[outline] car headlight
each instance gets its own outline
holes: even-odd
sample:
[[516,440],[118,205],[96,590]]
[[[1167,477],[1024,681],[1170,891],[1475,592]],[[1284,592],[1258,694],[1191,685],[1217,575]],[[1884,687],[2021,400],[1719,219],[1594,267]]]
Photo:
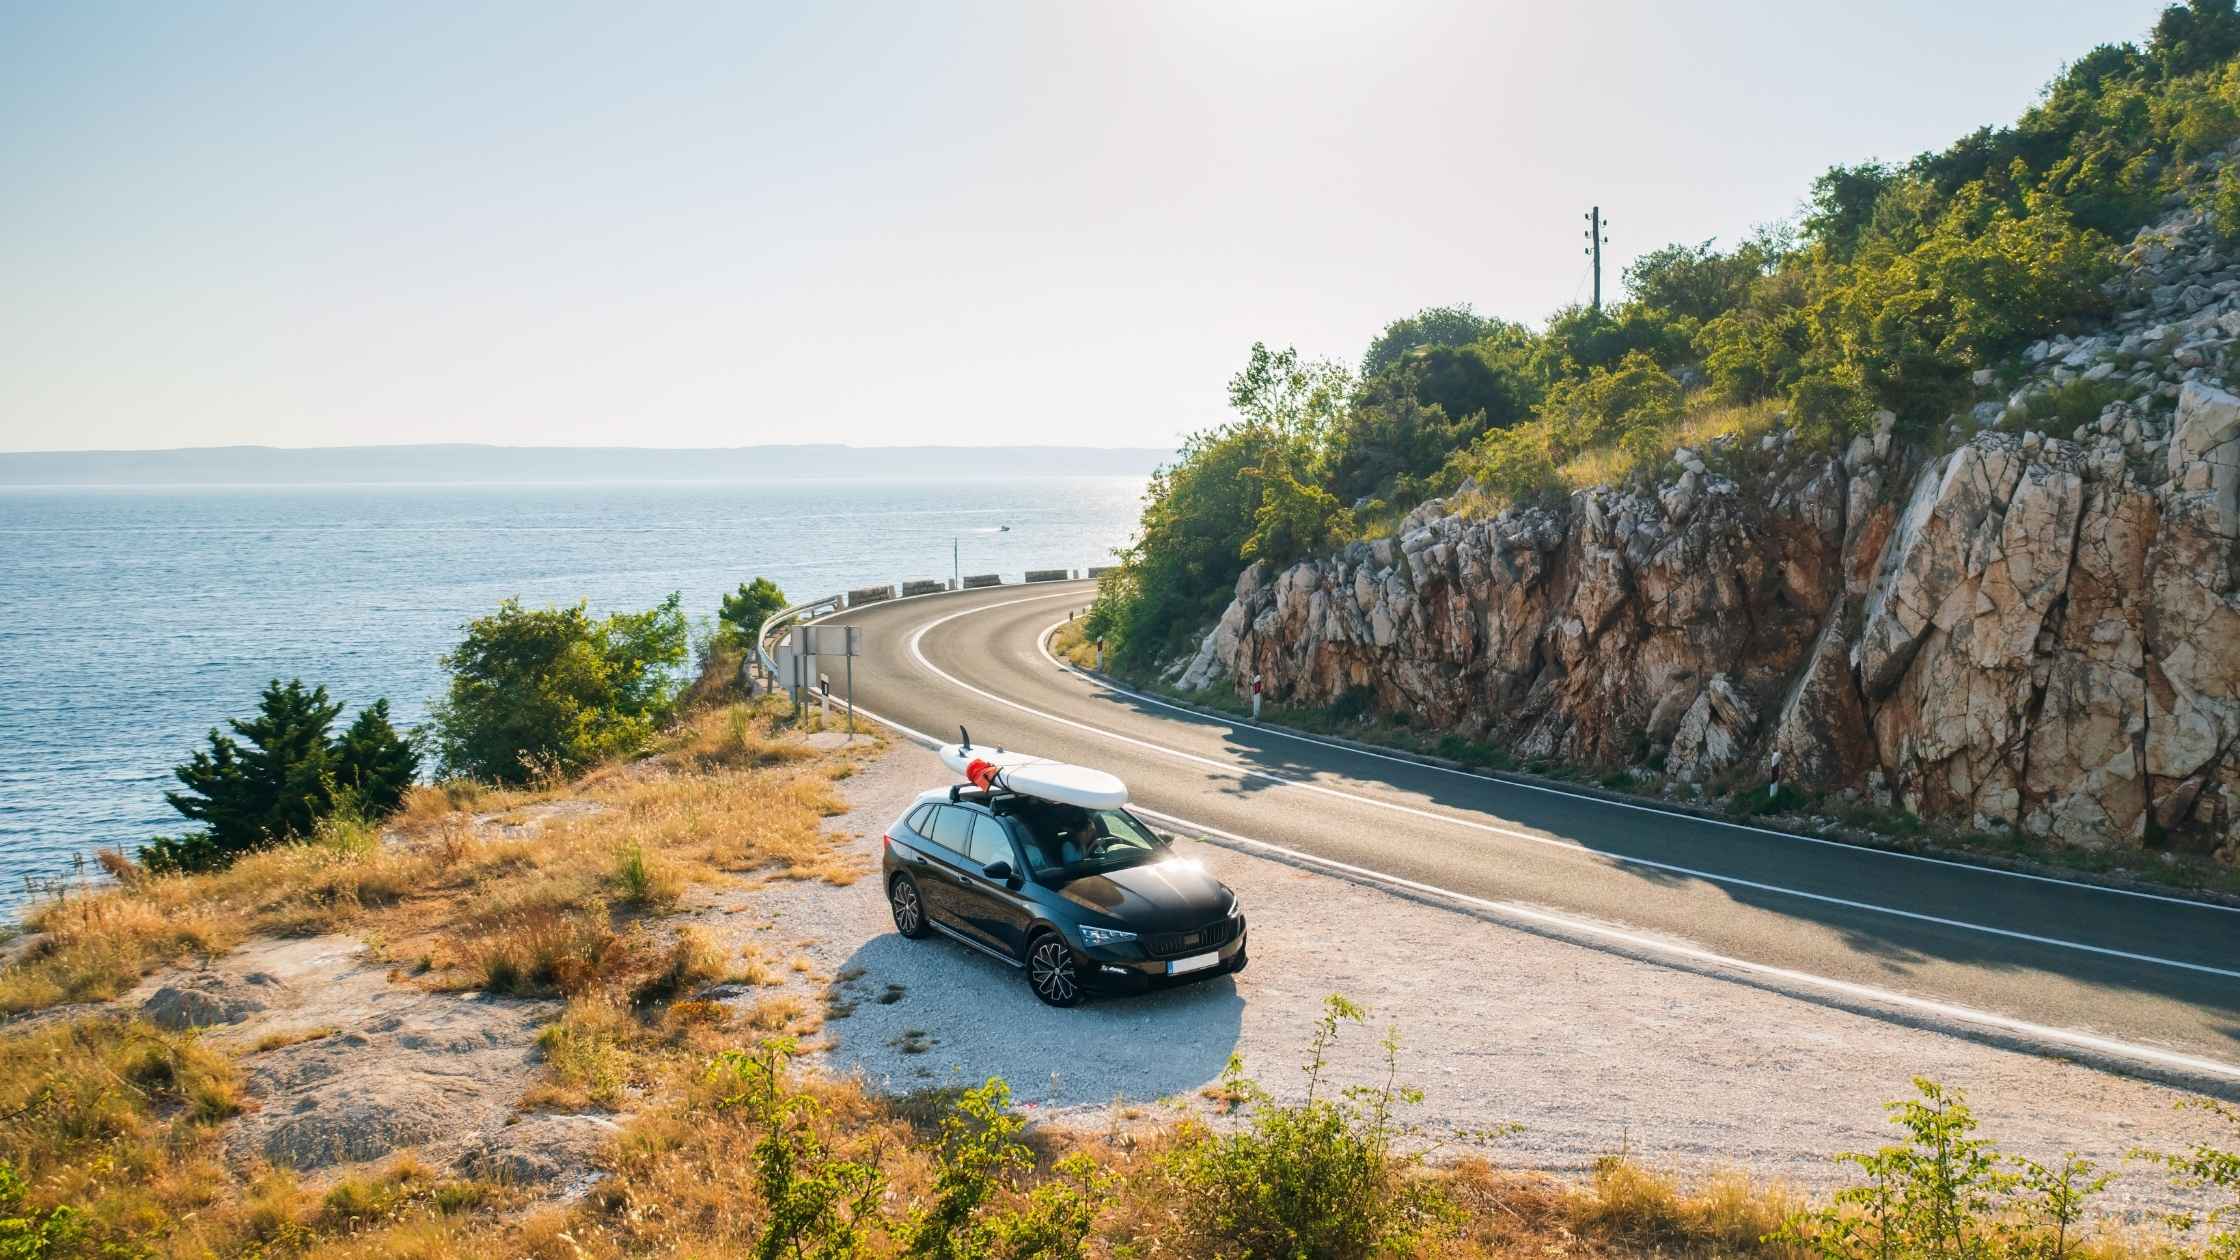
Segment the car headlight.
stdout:
[[1229,904],[1225,917],[1231,918],[1238,917],[1241,913],[1241,901],[1232,891]]
[[1079,929],[1085,943],[1091,946],[1104,946],[1136,940],[1136,933],[1128,931],[1089,926],[1084,926]]

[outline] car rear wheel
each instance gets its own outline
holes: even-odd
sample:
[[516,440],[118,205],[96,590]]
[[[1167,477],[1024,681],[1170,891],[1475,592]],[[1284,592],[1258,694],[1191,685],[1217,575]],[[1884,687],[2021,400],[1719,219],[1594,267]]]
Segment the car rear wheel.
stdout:
[[1072,1007],[1080,1001],[1081,993],[1073,952],[1057,934],[1046,931],[1034,939],[1029,948],[1027,972],[1030,985],[1039,999],[1054,1007]]
[[927,921],[921,893],[911,876],[902,873],[896,877],[890,886],[890,907],[896,929],[904,938],[917,939],[924,937],[928,930]]

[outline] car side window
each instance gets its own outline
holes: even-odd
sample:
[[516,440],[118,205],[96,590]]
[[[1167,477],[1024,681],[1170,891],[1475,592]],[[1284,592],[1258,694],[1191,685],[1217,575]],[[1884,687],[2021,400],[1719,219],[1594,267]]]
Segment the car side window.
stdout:
[[976,866],[984,867],[997,861],[1014,862],[1012,847],[1001,823],[993,816],[975,815],[969,857]]
[[952,806],[937,806],[931,838],[937,844],[961,856],[968,855],[973,819],[972,811]]
[[921,805],[910,814],[906,823],[907,828],[920,836],[929,838],[933,811],[938,807],[930,803]]

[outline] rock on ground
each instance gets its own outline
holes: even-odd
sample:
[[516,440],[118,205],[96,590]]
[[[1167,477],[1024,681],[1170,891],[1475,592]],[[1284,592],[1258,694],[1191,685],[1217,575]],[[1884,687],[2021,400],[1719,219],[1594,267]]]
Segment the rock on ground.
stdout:
[[411,1148],[432,1161],[477,1171],[494,1170],[527,1183],[564,1189],[588,1184],[598,1143],[613,1127],[601,1117],[516,1116],[515,1104],[540,1069],[537,1030],[560,1010],[558,1002],[430,992],[397,981],[351,937],[331,936],[251,942],[207,966],[153,976],[123,1000],[167,1028],[202,1028],[213,1042],[243,1057],[252,1109],[227,1127],[224,1141],[233,1157],[310,1171],[374,1160]]

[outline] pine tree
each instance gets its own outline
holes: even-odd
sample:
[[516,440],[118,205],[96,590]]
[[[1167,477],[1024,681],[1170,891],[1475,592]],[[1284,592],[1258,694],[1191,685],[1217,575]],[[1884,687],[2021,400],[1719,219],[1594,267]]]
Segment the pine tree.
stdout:
[[353,794],[355,807],[368,818],[379,818],[394,812],[417,777],[420,755],[415,740],[400,736],[390,724],[387,699],[381,699],[362,710],[334,746],[337,785]]
[[220,869],[244,852],[311,835],[320,821],[346,803],[370,818],[393,812],[418,771],[418,748],[391,728],[385,699],[368,706],[338,740],[331,730],[344,705],[331,700],[324,686],[306,688],[299,678],[283,684],[275,678],[263,691],[255,718],[229,721],[230,735],[214,728],[207,735],[208,746],[173,771],[183,790],[164,793],[168,804],[204,830],[176,837],[157,837],[141,849],[142,860],[153,870],[200,871]]

